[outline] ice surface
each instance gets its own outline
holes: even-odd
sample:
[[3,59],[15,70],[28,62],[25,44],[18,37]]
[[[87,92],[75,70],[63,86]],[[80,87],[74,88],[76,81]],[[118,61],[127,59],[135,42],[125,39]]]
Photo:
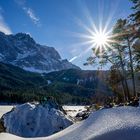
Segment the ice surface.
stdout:
[[13,107],[11,104],[11,106],[9,105],[10,106],[4,105],[0,105],[0,117],[1,119],[2,115],[10,111]]
[[77,113],[81,112],[86,110],[85,106],[74,106],[66,105],[64,106],[63,107],[63,108],[69,116],[74,117],[78,114]]

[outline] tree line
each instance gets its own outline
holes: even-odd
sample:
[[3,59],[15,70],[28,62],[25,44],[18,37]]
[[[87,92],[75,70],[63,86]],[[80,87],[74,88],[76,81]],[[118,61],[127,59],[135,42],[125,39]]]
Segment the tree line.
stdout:
[[[109,43],[110,47],[100,49],[100,47],[98,48],[94,48],[92,49],[93,55],[87,59],[87,62],[83,65],[93,65],[98,63],[101,67],[105,66],[106,65],[110,65],[110,71],[109,76],[107,81],[110,85],[112,89],[116,96],[117,97],[118,97],[121,102],[128,102],[132,100],[137,99],[139,95],[139,93],[136,89],[136,84],[135,73],[139,72],[140,70],[140,0],[131,0],[132,4],[133,2],[133,7],[131,7],[133,13],[130,15],[125,19],[118,19],[116,23],[113,27],[113,29],[111,35],[109,39]],[[131,78],[132,84],[132,90],[130,90],[128,80],[130,80]]]

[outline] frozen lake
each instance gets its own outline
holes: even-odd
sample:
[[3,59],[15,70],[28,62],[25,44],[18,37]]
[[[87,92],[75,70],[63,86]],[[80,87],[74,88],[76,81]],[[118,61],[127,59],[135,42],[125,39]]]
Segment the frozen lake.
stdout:
[[[86,106],[72,106],[67,105],[63,106],[63,109],[66,110],[67,114],[71,116],[71,117],[75,117],[77,113],[82,111],[86,110],[85,107]],[[13,107],[13,105],[0,105],[0,119],[4,113],[5,115],[5,113],[10,111]]]
[[63,106],[63,108],[67,113],[69,116],[74,117],[75,117],[77,113],[83,111],[87,109],[85,107],[87,106],[74,106],[70,105],[72,106],[68,105],[64,105],[66,106]]
[[5,113],[10,111],[13,107],[13,105],[0,105],[0,119],[4,113],[5,115]]

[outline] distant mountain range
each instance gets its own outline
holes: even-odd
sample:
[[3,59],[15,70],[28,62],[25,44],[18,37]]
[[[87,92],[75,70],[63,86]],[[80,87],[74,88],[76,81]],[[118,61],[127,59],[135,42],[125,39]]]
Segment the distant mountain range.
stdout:
[[[62,60],[58,52],[52,47],[44,46],[36,43],[28,34],[20,33],[13,35],[6,35],[0,31],[0,102],[6,102],[4,101],[14,102],[12,101],[19,102],[25,102],[33,100],[39,100],[46,96],[52,96],[56,97],[59,101],[64,104],[71,103],[81,103],[85,102],[88,103],[96,99],[105,99],[104,97],[113,95],[112,91],[108,85],[106,80],[108,76],[108,71],[96,71],[82,70],[78,67],[74,65],[66,60]],[[140,74],[138,73],[135,75],[136,79],[136,90],[139,91],[140,84],[139,80]],[[128,79],[129,88],[132,89],[132,83],[131,79]]]
[[59,54],[53,47],[49,47],[44,45],[41,45],[35,42],[33,38],[28,34],[22,33],[18,33],[14,35],[7,35],[1,32],[0,33],[0,61],[5,63],[9,63],[13,65],[17,66],[24,69],[28,71],[38,72],[41,73],[45,72],[45,73],[67,69],[80,69],[80,68],[74,65],[67,60],[65,59],[63,60]]
[[52,47],[44,46],[36,43],[30,35],[22,33],[19,33],[15,35],[6,35],[0,31],[0,90],[1,92],[0,97],[0,101],[21,102],[25,102],[33,100],[39,100],[46,96],[52,96],[56,97],[59,102],[64,103],[80,103],[92,101],[94,96],[105,97],[113,94],[109,87],[107,85],[105,81],[107,74],[104,70],[100,78],[96,71],[85,71],[74,65],[66,60],[62,60],[58,52]]

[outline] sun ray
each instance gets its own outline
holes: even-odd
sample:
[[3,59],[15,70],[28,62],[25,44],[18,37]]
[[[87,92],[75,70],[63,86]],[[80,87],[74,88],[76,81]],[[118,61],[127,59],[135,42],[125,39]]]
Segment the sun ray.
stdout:
[[91,30],[95,30],[94,31],[96,34],[98,32],[97,28],[94,23],[94,21],[86,5],[87,4],[84,4],[84,8],[85,14],[87,18],[87,19],[89,22],[91,26]]
[[71,62],[80,57],[81,57],[92,49],[96,44],[94,43],[95,44],[91,44],[88,48],[78,55],[75,56],[69,60]]
[[107,50],[106,44],[103,44],[103,47],[106,52]]
[[[103,28],[103,24],[101,18],[100,21],[98,29],[97,27],[94,23],[91,16],[89,15],[89,11],[87,11],[87,16],[90,21],[91,27],[86,24],[85,24],[78,18],[76,18],[76,20],[79,26],[80,25],[84,30],[85,28],[86,33],[85,34],[83,33],[74,33],[73,31],[73,35],[79,38],[83,39],[81,43],[78,43],[73,46],[86,46],[84,47],[91,46],[89,47],[83,52],[76,56],[73,57],[75,58],[71,60],[73,60],[77,59],[77,58],[82,56],[91,49],[94,48],[95,54],[98,54],[100,58],[101,57],[102,57],[106,51],[114,49],[111,46],[112,43],[116,43],[115,39],[114,38],[118,36],[122,36],[120,34],[113,36],[112,36],[111,32],[112,34],[112,28],[108,30],[107,31],[108,27],[108,24],[109,26],[110,22],[111,21],[107,21],[107,22],[104,26]],[[109,17],[110,20],[111,20],[112,17]]]
[[86,31],[92,35],[94,34],[92,33],[94,33],[92,29],[91,29],[83,23],[80,19],[75,17],[75,19],[76,19],[79,26],[83,27]]
[[78,42],[80,43],[75,43],[72,45],[70,46],[74,47],[85,46],[90,45],[94,43],[93,40],[86,40],[88,41]]
[[[92,39],[93,37],[93,36],[81,33],[75,32],[71,32],[71,35],[77,38],[79,38]],[[94,33],[93,32],[93,34],[94,34]]]

